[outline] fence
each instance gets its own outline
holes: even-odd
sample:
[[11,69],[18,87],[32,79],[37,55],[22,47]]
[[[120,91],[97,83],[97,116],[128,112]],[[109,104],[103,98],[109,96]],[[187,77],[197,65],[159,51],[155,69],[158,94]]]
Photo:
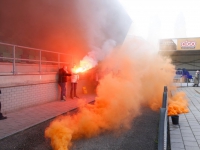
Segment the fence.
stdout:
[[167,150],[167,147],[168,143],[167,145],[168,133],[167,134],[168,126],[168,121],[167,112],[168,96],[167,98],[168,91],[166,86],[165,85],[163,95],[162,108],[160,110],[160,116],[159,125],[158,140],[158,150]]
[[51,51],[33,48],[22,46],[4,43],[0,42],[0,75],[8,75],[13,74],[11,75],[20,74],[38,74],[50,72],[56,72],[60,66],[65,65],[63,64],[68,65],[73,63],[73,56],[68,54],[55,52]]
[[194,85],[194,77],[192,77],[193,79],[183,78],[185,77],[181,77],[178,79],[174,80],[173,84],[178,87],[192,87]]
[[177,70],[176,73],[175,77],[174,75],[174,79],[173,81],[175,86],[180,87],[190,87],[194,85],[194,81],[196,72],[196,70],[193,70],[187,71],[188,73],[183,74],[183,71],[181,70]]

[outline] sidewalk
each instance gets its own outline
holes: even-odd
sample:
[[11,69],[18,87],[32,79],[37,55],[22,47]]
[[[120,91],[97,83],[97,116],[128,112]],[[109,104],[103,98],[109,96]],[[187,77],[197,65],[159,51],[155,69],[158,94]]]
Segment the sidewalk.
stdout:
[[[38,124],[62,114],[74,109],[78,107],[77,106],[78,99],[69,99],[69,98],[65,101],[55,101],[48,103],[36,106],[23,109],[22,110],[6,114],[5,116],[9,117],[8,118],[4,120],[0,120],[0,140],[6,137],[16,133],[24,130]],[[87,103],[94,101],[95,95],[83,95],[82,94],[81,99],[85,99]]]
[[[177,89],[178,92],[181,91],[185,92],[187,96],[189,103],[189,111],[191,112],[184,114],[180,114],[179,117],[179,125],[173,125],[171,119],[171,117],[169,117],[170,133],[171,150],[200,150],[200,87],[182,87]],[[172,95],[174,94],[173,92]]]

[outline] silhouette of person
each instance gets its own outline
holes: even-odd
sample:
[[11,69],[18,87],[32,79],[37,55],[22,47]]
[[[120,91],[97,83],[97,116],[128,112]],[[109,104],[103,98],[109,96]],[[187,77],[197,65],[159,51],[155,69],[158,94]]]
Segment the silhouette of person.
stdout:
[[61,67],[59,70],[58,79],[58,84],[60,85],[61,89],[61,101],[66,100],[66,90],[67,76],[71,76],[71,73],[68,73],[67,67],[65,64],[62,69]]

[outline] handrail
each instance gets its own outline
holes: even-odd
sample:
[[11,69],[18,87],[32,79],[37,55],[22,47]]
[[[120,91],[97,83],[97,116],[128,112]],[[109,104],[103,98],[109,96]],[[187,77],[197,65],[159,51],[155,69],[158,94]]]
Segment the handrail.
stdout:
[[[1,45],[13,46],[21,48],[29,49],[41,51],[53,53],[55,53],[59,54],[57,53],[65,55],[69,55],[71,54],[68,54],[57,52],[46,50],[42,49],[34,48],[23,46],[12,44],[11,44],[0,42]],[[73,55],[71,55],[71,56],[72,56]]]
[[[40,75],[42,71],[42,69],[41,71],[42,67],[41,68],[42,64],[43,63],[55,63],[59,66],[57,67],[60,68],[60,64],[63,63],[68,63],[72,64],[73,62],[73,55],[69,54],[62,53],[58,52],[55,52],[47,50],[42,49],[34,48],[23,46],[11,44],[0,42],[0,45],[9,46],[11,46],[13,49],[13,56],[11,57],[0,56],[0,59],[9,60],[11,60],[13,65],[12,68],[13,68],[12,70],[12,74],[15,75],[16,73],[16,61],[21,61],[38,62],[39,64],[39,66],[38,71]],[[16,57],[16,50],[17,52],[16,48],[23,48],[25,50],[32,50],[39,51],[39,55],[37,57],[39,56],[39,58],[35,59],[17,58]],[[57,54],[52,58],[54,58],[52,62],[52,60],[42,60],[42,52],[45,52],[46,54],[50,53],[53,54]],[[70,57],[70,59],[71,60],[67,61],[60,60],[61,55],[65,57],[66,56]],[[26,74],[28,73],[23,73]],[[57,61],[54,61],[55,60]]]
[[166,108],[161,108],[160,111],[160,116],[159,125],[158,140],[158,150],[166,150],[167,148],[167,131],[166,124],[167,126],[166,119]]
[[167,106],[168,102],[167,92],[168,92],[167,86],[164,87],[163,97],[162,104],[162,108],[160,108],[160,116],[159,125],[158,140],[158,150],[166,150],[167,148],[167,141],[168,137],[167,139],[168,135],[167,136],[168,119],[167,114],[168,110]]

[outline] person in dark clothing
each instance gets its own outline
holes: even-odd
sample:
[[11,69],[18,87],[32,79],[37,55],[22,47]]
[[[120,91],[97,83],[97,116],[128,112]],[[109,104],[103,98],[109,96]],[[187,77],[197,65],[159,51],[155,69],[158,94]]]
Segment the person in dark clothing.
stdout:
[[4,116],[3,115],[1,112],[1,101],[0,104],[0,120],[7,119],[7,118],[8,117]]
[[64,67],[59,69],[58,80],[58,84],[60,85],[61,89],[61,100],[66,100],[66,90],[67,76],[71,76],[71,73],[68,73],[67,66],[62,66]]

